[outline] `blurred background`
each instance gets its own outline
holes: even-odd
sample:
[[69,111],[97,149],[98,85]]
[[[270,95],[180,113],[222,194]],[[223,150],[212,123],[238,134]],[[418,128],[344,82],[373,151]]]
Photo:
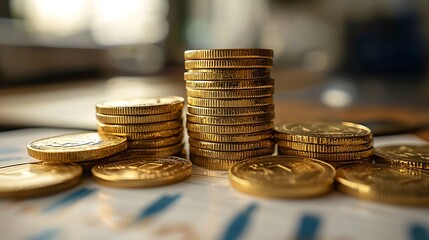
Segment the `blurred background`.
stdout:
[[230,48],[271,48],[275,52],[273,75],[276,80],[276,121],[314,120],[318,119],[358,121],[387,132],[427,127],[429,119],[429,1],[425,0],[257,0],[67,0],[0,0],[0,125],[5,127],[20,126],[47,126],[95,128],[93,103],[106,98],[148,96],[163,94],[186,95],[183,80],[183,52],[187,49]]

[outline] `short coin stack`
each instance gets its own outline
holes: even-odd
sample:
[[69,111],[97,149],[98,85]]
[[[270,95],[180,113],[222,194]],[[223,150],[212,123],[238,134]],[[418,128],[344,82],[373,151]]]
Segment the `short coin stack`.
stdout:
[[184,100],[182,97],[170,96],[172,97],[146,98],[101,102],[96,105],[98,124],[98,130],[100,134],[108,134],[127,137],[128,151],[138,152],[141,154],[160,156],[169,156],[179,154],[183,149],[183,130],[182,111]]
[[271,155],[274,150],[274,143],[272,137],[274,110],[273,101],[274,81],[270,76],[270,69],[273,63],[273,51],[268,49],[214,49],[212,50],[189,50],[185,52],[185,65],[186,71],[184,75],[186,82],[188,101],[187,126],[190,148],[191,161],[196,165],[211,169],[226,170],[232,165],[244,159],[265,155]]
[[275,137],[277,142],[279,154],[308,157],[324,161],[332,165],[336,168],[352,164],[371,162],[371,157],[373,153],[373,137],[371,131],[367,127],[357,124],[346,122],[300,122],[302,123],[282,124],[275,126]]

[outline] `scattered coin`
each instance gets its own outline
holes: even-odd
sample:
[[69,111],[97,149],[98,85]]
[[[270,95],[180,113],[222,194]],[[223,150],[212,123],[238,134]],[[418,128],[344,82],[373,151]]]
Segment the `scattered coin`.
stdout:
[[338,182],[338,189],[346,194],[362,199],[391,203],[396,204],[429,206],[429,172],[424,170],[408,168],[399,166],[389,166],[382,164],[356,164],[337,169],[336,181]]
[[424,145],[398,145],[386,146],[375,148],[375,156],[377,156],[376,161],[409,167],[424,169],[429,170],[429,143]]
[[265,156],[245,160],[236,164],[229,169],[229,179],[232,186],[240,191],[251,194],[269,197],[275,197],[296,198],[313,197],[321,195],[331,191],[335,173],[335,169],[328,164],[318,160],[308,158],[292,156]]
[[28,154],[32,157],[43,161],[55,163],[67,163],[93,160],[107,157],[122,151],[127,148],[126,138],[112,135],[102,135],[95,132],[85,132],[81,133],[77,133],[67,134],[45,138],[40,139],[30,142],[27,146]]
[[95,181],[103,185],[114,187],[136,188],[143,187],[152,187],[179,182],[187,178],[191,175],[192,164],[189,160],[177,157],[160,157],[143,155],[132,153],[127,153],[127,154],[116,156],[108,162],[95,166],[92,170]]
[[67,164],[57,165],[42,163],[27,163],[23,164],[13,165],[4,167],[0,167],[0,197],[9,197],[16,198],[40,196],[57,192],[70,188],[76,185],[81,181],[80,177],[82,174],[82,170],[81,166],[73,164]]

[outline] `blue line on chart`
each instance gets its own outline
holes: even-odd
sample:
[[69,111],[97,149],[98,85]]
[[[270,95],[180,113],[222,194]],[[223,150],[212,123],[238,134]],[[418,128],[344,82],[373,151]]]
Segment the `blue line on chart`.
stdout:
[[301,240],[308,240],[317,239],[317,233],[320,228],[321,223],[321,219],[318,216],[305,214],[301,217],[297,231],[294,239]]
[[162,196],[153,202],[147,207],[143,209],[137,217],[135,221],[136,222],[142,221],[143,220],[160,213],[164,211],[181,197],[181,194],[175,194],[177,195],[167,196]]
[[29,240],[49,240],[54,239],[54,237],[58,234],[59,230],[57,229],[48,229],[34,236],[29,238]]
[[53,204],[49,206],[42,211],[45,213],[49,213],[61,208],[68,206],[88,196],[93,193],[96,190],[87,188],[83,187],[85,188],[82,188],[72,192],[61,198]]
[[256,203],[253,203],[249,205],[244,210],[236,214],[236,215],[229,224],[221,238],[221,239],[226,240],[232,240],[239,239],[239,238],[245,231],[251,220],[253,212],[259,207]]
[[419,224],[412,224],[410,227],[409,231],[410,237],[411,240],[429,240],[429,233],[427,229],[423,226]]

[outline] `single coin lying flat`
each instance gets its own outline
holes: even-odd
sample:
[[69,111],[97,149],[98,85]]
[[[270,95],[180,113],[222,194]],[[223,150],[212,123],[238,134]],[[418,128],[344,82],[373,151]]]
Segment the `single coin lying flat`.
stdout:
[[191,175],[192,163],[186,159],[178,157],[160,157],[145,155],[127,151],[106,160],[106,162],[93,167],[92,172],[95,181],[103,185],[114,187],[139,188],[140,187],[151,187],[179,182],[187,178]]
[[281,155],[279,156],[266,156],[253,158],[242,161],[236,164],[229,169],[229,179],[232,186],[238,190],[246,193],[268,197],[291,198],[301,198],[317,196],[331,191],[335,173],[335,169],[330,165],[324,162],[318,160],[302,157]]
[[74,164],[68,164],[54,165],[43,163],[27,163],[23,164],[13,165],[0,168],[0,197],[12,197],[16,198],[27,197],[31,197],[49,194],[64,190],[72,187],[76,185],[80,182],[82,173],[82,167]]
[[84,132],[80,133],[76,133],[60,135],[36,140],[31,142],[27,146],[27,152],[32,157],[46,162],[57,163],[67,163],[85,161],[94,160],[110,156],[125,150],[127,146],[126,138],[112,135],[101,135],[95,132]]
[[356,164],[337,169],[336,181],[338,182],[338,189],[347,194],[362,199],[398,204],[411,205],[420,205],[429,206],[429,172],[424,170],[410,168],[398,166],[390,166],[383,164]]

